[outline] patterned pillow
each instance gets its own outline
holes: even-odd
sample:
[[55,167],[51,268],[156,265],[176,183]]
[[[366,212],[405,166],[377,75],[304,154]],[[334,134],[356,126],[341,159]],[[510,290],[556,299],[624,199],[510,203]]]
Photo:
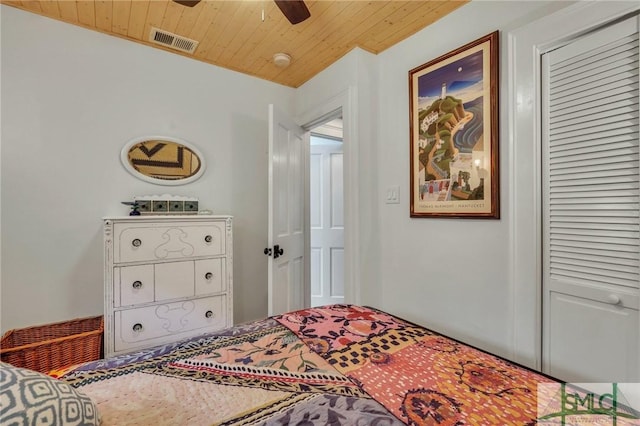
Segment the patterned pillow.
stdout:
[[54,379],[43,374],[27,369],[15,367],[9,364],[0,362],[0,424],[9,426],[36,425],[70,425],[87,426],[100,424],[100,417],[95,404],[89,397],[82,394],[63,381]]

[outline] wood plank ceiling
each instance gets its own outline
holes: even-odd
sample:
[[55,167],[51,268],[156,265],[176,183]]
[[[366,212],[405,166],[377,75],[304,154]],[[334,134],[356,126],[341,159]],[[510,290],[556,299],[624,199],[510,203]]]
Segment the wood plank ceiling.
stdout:
[[[17,1],[2,0],[1,3],[58,20],[123,38],[288,86],[298,87],[357,46],[376,55],[415,33],[466,3],[468,0],[424,1],[353,1],[335,0],[305,1],[312,16],[302,23],[291,25],[272,0],[203,0],[194,7],[185,7],[171,0],[32,0]],[[198,45],[193,55],[177,51],[148,41],[152,27],[197,41]],[[291,64],[284,69],[273,64],[273,54],[282,52],[292,56]]]

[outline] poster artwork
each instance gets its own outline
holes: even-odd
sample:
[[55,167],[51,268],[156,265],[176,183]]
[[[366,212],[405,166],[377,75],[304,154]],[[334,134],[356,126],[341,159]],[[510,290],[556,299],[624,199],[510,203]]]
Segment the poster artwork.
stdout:
[[412,216],[434,215],[496,217],[497,211],[497,186],[496,165],[497,157],[493,151],[497,149],[494,120],[498,108],[492,108],[492,60],[489,40],[427,64],[411,74],[412,110]]

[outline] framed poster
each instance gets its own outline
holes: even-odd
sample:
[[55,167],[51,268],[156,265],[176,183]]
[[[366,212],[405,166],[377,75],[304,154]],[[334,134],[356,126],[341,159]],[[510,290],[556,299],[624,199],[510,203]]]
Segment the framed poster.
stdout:
[[410,115],[410,217],[499,218],[498,120],[498,78],[499,74],[498,51],[499,32],[496,31],[416,68],[409,71]]

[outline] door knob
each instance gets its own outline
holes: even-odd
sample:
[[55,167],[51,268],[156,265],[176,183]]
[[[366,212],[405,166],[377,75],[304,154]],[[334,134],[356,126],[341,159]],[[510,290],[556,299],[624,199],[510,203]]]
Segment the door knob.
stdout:
[[275,259],[281,256],[284,252],[284,250],[278,245],[274,245],[273,250],[272,249],[267,247],[263,251],[265,255],[270,256],[273,254],[274,259]]
[[609,294],[606,298],[606,302],[613,305],[617,305],[620,304],[621,300],[619,296],[615,294]]

